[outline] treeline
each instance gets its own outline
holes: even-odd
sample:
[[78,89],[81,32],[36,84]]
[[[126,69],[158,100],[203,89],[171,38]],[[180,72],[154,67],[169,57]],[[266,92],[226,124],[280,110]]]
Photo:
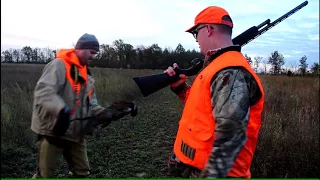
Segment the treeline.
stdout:
[[[156,44],[149,46],[139,45],[141,46],[134,47],[130,44],[124,42],[124,41],[120,39],[114,41],[111,45],[107,44],[100,44],[100,51],[96,58],[91,62],[90,67],[122,68],[141,69],[165,69],[175,62],[178,63],[181,68],[188,68],[192,59],[199,57],[200,58],[204,58],[204,56],[194,49],[192,50],[187,50],[179,43],[175,49],[167,48],[163,49]],[[285,60],[282,54],[278,51],[274,51],[269,55],[268,59],[264,59],[260,55],[252,58],[245,54],[245,56],[255,70],[256,72],[266,74],[276,74],[299,75],[319,75],[319,63],[315,63],[310,66],[306,63],[307,57],[305,56],[301,57],[299,61],[299,68],[295,71],[282,68],[285,62]],[[57,49],[43,48],[31,48],[30,46],[26,46],[21,49],[9,49],[1,52],[1,63],[23,63],[46,64],[56,57]],[[268,72],[267,66],[271,67]]]
[[[124,42],[124,41],[120,39],[114,41],[112,45],[106,44],[100,44],[100,51],[97,56],[90,64],[90,66],[95,67],[121,68],[142,69],[164,69],[171,65],[176,61],[182,69],[190,66],[190,61],[195,58],[204,58],[201,54],[195,50],[187,50],[179,43],[175,49],[167,48],[163,49],[156,44],[149,46],[140,45],[135,48],[130,44]],[[26,46],[21,49],[12,49],[6,50],[1,53],[1,62],[8,63],[37,63],[44,64],[49,62],[56,57],[57,49],[42,48],[44,49],[36,48],[32,49],[30,46]]]

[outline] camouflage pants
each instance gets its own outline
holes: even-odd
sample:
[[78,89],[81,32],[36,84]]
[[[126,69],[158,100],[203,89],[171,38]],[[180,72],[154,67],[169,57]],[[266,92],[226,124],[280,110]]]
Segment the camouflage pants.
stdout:
[[171,153],[170,157],[169,155],[168,166],[170,175],[174,177],[187,178],[198,178],[201,172],[202,171],[196,168],[185,164],[179,161],[174,154],[175,153]]
[[85,177],[90,174],[90,168],[88,159],[87,155],[86,144],[85,142],[81,143],[77,143],[64,140],[53,137],[45,136],[39,136],[37,144],[38,144],[38,148],[37,171],[33,178],[47,178],[54,177],[55,172],[58,159],[62,156],[64,157],[68,164],[69,170],[74,177]]

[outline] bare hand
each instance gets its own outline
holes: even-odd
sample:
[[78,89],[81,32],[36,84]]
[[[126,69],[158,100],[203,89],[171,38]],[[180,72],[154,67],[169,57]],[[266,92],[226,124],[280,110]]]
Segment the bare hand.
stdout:
[[[182,74],[179,75],[180,78],[181,79],[171,84],[171,87],[175,88],[176,87],[177,87],[182,84],[186,81],[186,75]],[[170,66],[163,72],[166,73],[170,76],[174,76],[176,74],[174,70],[174,68],[176,68],[179,66],[175,63],[174,62],[173,67]]]

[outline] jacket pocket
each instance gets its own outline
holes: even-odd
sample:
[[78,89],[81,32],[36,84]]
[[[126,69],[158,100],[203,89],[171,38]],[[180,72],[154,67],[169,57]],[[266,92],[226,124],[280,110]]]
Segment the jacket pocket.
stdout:
[[201,141],[207,141],[211,138],[212,138],[214,133],[212,129],[212,131],[202,125],[191,123],[190,122],[189,129],[189,130],[193,137]]
[[37,115],[39,119],[39,127],[40,131],[41,131],[49,133],[49,132],[52,133],[55,125],[57,121],[57,116],[53,115],[55,114],[49,113],[50,112],[44,110],[40,105],[37,105],[35,108],[37,112]]

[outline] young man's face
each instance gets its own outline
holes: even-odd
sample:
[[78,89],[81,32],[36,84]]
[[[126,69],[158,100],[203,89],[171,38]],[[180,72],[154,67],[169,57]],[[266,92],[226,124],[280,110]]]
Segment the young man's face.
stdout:
[[200,24],[196,29],[193,34],[195,38],[197,43],[199,44],[200,52],[201,54],[205,54],[206,52],[212,48],[212,39],[211,37],[213,33],[213,30],[211,26],[210,25]]

